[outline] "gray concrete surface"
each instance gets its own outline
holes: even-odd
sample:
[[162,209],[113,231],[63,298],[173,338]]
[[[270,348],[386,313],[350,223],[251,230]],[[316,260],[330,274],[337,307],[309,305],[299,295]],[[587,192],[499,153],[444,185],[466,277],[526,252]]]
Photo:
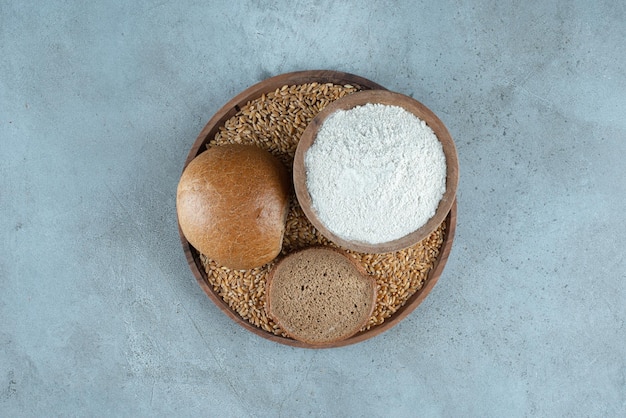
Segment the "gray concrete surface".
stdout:
[[[407,1],[363,2],[324,0],[287,2],[113,1],[88,2],[74,1],[24,2],[0,1],[0,416],[350,416],[443,417],[626,416],[626,232],[624,210],[626,206],[626,8],[622,1]],[[250,334],[225,317],[195,284],[180,247],[175,220],[175,188],[186,153],[209,117],[237,92],[269,76],[296,70],[321,68],[349,71],[421,100],[441,117],[457,141],[461,167],[458,231],[451,258],[437,286],[423,304],[400,325],[377,338],[346,348],[316,351],[280,346]]]

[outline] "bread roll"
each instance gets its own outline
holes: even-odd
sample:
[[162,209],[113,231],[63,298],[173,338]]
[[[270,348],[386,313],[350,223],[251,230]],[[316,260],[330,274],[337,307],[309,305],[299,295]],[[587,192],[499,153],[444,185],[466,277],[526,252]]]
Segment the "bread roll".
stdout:
[[248,269],[264,265],[276,257],[281,249],[289,203],[290,183],[286,170],[278,160],[266,151],[253,145],[234,145],[213,146],[192,160],[183,172],[177,188],[177,209],[179,224],[184,235],[191,245],[200,252],[223,266],[233,269]]
[[325,247],[311,247],[289,255],[276,264],[267,280],[266,289],[266,309],[268,314],[291,338],[313,345],[328,345],[345,339],[353,335],[366,325],[373,312],[376,300],[376,287],[375,280],[359,267],[343,251]]

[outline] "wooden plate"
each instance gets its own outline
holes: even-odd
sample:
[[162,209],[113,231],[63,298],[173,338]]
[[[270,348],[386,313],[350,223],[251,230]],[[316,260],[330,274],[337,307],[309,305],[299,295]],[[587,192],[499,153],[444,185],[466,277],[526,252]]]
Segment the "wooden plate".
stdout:
[[[285,85],[297,85],[315,82],[322,83],[332,83],[341,85],[350,84],[363,90],[386,90],[381,85],[356,75],[341,72],[320,70],[287,73],[267,79],[248,88],[233,98],[220,109],[208,122],[199,135],[191,148],[184,165],[183,170],[195,157],[206,149],[206,144],[213,139],[221,126],[241,109],[248,101],[256,99]],[[363,341],[380,334],[396,325],[417,307],[433,288],[442,273],[451,250],[455,232],[457,207],[455,201],[446,217],[447,225],[439,256],[429,273],[426,282],[423,287],[410,297],[402,307],[382,324],[357,334],[347,339],[327,347],[334,347],[343,346]],[[278,343],[305,348],[318,348],[295,340],[275,335],[253,325],[233,311],[227,304],[213,289],[207,278],[199,253],[187,242],[179,226],[179,233],[184,252],[191,270],[201,288],[219,309],[238,324],[254,334]]]

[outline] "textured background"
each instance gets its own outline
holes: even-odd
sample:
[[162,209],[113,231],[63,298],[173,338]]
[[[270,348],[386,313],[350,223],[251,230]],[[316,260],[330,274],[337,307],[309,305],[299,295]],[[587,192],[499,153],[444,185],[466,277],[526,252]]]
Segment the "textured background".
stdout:
[[[16,1],[0,1],[0,416],[82,415],[101,416],[175,415],[248,416],[626,416],[626,230],[624,212],[626,205],[626,7],[622,1],[310,1],[150,2]],[[281,346],[252,335],[223,315],[200,289],[189,270],[179,242],[175,212],[175,188],[188,150],[207,120],[236,93],[269,76],[302,69],[332,69],[358,74],[426,103],[445,122],[457,143],[461,169],[458,228],[452,255],[437,286],[424,303],[401,324],[373,340],[340,349],[313,351]]]

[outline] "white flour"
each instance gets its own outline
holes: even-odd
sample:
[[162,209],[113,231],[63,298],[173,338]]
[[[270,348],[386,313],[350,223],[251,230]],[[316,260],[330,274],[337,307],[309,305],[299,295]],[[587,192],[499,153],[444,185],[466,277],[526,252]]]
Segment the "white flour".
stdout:
[[388,242],[402,237],[420,228],[434,215],[446,188],[446,162],[442,146],[432,130],[416,116],[401,107],[377,104],[367,104],[349,110],[336,112],[323,123],[313,144],[305,154],[305,164],[308,188],[314,209],[322,223],[331,231],[342,238],[373,244]]

